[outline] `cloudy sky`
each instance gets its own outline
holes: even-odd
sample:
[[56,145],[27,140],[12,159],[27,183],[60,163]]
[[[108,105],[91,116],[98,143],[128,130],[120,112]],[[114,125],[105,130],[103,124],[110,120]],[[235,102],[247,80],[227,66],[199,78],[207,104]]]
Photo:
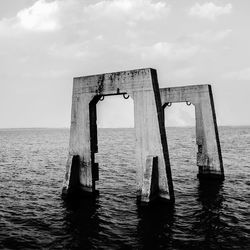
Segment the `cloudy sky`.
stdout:
[[[70,127],[70,118],[72,83],[73,77],[85,75],[149,67],[157,69],[160,87],[165,87],[195,84],[212,84],[215,100],[218,125],[250,125],[250,34],[249,30],[250,18],[250,0],[213,0],[209,1],[195,0],[77,0],[0,0],[0,128],[19,127]],[[125,100],[120,97],[111,97],[98,104],[98,122],[101,127],[128,126],[133,125],[133,103],[131,99]],[[191,125],[194,121],[193,108],[176,104],[167,111],[167,121],[169,125]]]

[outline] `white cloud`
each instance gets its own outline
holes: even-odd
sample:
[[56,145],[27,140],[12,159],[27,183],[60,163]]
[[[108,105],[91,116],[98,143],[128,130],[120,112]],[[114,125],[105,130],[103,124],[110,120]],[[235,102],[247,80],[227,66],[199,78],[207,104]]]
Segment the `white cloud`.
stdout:
[[237,80],[250,81],[250,67],[246,68],[236,71],[229,72],[223,75],[223,78],[233,80]]
[[58,28],[59,28],[58,20],[57,20],[56,16],[59,10],[57,1],[51,2],[47,2],[44,0],[40,0],[36,2],[30,7],[22,10],[17,13],[17,25],[19,25],[24,29],[34,31],[52,31]]
[[224,39],[230,35],[232,31],[231,29],[224,29],[226,30],[214,31],[208,30],[203,32],[197,33],[192,34],[190,37],[195,40],[197,41],[206,42],[218,42]]
[[145,58],[151,57],[152,58],[164,57],[169,60],[185,60],[192,57],[200,51],[201,51],[200,47],[198,45],[194,45],[181,43],[180,44],[176,43],[161,42],[157,42],[151,46],[147,46],[143,48],[142,53],[142,57]]
[[78,0],[56,0],[52,1],[46,0],[38,0],[33,5],[19,11],[14,17],[0,20],[0,35],[10,35],[7,33],[18,34],[25,30],[36,32],[54,31],[59,29],[72,33],[72,39],[75,39],[88,32],[94,36],[100,36],[100,30],[105,32],[108,36],[116,32],[123,34],[127,34],[131,27],[139,23],[151,21],[150,22],[162,20],[168,15],[170,8],[164,1],[144,0],[102,0],[97,2],[89,3]]
[[195,75],[196,73],[197,75],[196,68],[194,67],[185,67],[187,68],[182,68],[178,69],[173,72],[173,77],[176,79],[185,79],[183,80],[192,79]]
[[98,18],[98,19],[104,17],[110,19],[114,19],[118,20],[126,18],[128,22],[132,22],[142,20],[151,20],[156,19],[164,15],[168,14],[170,8],[166,4],[166,3],[161,1],[157,2],[153,2],[152,0],[114,0],[110,1],[102,1],[85,7],[85,13],[91,13],[91,17],[94,19]]
[[189,15],[191,16],[208,19],[210,20],[214,20],[221,15],[230,14],[232,10],[232,6],[230,3],[226,4],[223,6],[218,6],[216,5],[212,2],[206,2],[208,3],[201,4],[197,3],[193,6],[191,7],[189,11]]
[[91,48],[90,47],[91,44],[90,41],[80,42],[80,41],[75,43],[69,44],[65,44],[55,43],[51,44],[48,48],[48,51],[49,55],[58,57],[63,58],[69,58],[77,60],[85,58],[84,59],[90,58],[89,57],[91,56],[92,57],[96,55],[95,50]]

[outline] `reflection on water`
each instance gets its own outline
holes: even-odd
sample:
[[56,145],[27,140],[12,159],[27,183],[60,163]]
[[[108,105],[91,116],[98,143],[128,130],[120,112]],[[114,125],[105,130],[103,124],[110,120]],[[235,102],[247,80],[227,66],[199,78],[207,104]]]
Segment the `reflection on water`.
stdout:
[[64,221],[64,225],[65,233],[70,236],[70,240],[65,247],[68,249],[78,248],[87,249],[93,249],[95,245],[94,238],[98,238],[98,235],[100,230],[99,219],[97,212],[99,207],[98,203],[98,199],[91,197],[75,197],[67,198],[64,202],[65,212]]
[[138,215],[139,221],[137,227],[137,231],[140,243],[143,249],[158,249],[163,247],[165,248],[171,246],[173,243],[173,232],[172,228],[174,223],[174,206],[169,204],[159,203],[148,207],[142,207],[138,206]]
[[[197,192],[196,197],[197,201],[200,205],[199,208],[190,206],[191,218],[190,222],[187,226],[191,229],[194,239],[190,240],[188,236],[183,235],[182,242],[179,238],[180,228],[179,222],[182,215],[176,212],[176,206],[172,204],[158,202],[148,206],[141,206],[137,203],[136,211],[137,217],[135,221],[137,223],[136,230],[131,232],[139,241],[133,245],[141,249],[158,249],[175,248],[180,249],[189,247],[207,249],[216,249],[220,246],[226,248],[227,244],[221,238],[223,234],[228,232],[223,232],[225,225],[221,219],[221,211],[223,207],[223,182],[202,180],[198,182]],[[100,219],[99,215],[105,208],[101,206],[99,196],[93,197],[82,197],[84,196],[70,199],[64,201],[65,211],[64,224],[66,234],[70,235],[70,239],[65,247],[70,248],[79,247],[85,249],[112,249],[112,246],[117,246],[113,249],[133,249],[132,246],[118,237],[120,231],[113,228],[114,239],[108,239],[103,229],[103,223],[108,224],[112,223],[111,221],[107,222]],[[109,213],[112,213],[112,206]],[[136,199],[133,203],[136,204]],[[123,217],[121,212],[120,217]],[[112,241],[116,243],[111,244]]]
[[192,227],[196,235],[199,235],[202,240],[201,246],[205,248],[217,248],[220,244],[220,240],[221,230],[223,230],[223,224],[220,217],[221,216],[221,212],[223,205],[223,182],[219,181],[215,181],[201,180],[198,186],[198,196],[197,200],[201,205],[201,209],[197,211],[195,215],[197,219],[195,224]]

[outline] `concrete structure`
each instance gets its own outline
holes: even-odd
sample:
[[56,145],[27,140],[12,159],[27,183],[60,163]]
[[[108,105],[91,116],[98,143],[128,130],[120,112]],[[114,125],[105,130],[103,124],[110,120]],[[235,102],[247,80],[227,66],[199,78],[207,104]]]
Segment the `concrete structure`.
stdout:
[[146,160],[146,167],[144,171],[142,186],[141,196],[140,196],[142,204],[143,203],[147,203],[156,198],[157,198],[159,190],[159,185],[158,181],[159,177],[158,168],[158,157],[150,156],[148,156]]
[[224,179],[224,174],[222,158],[219,138],[214,105],[212,90],[210,85],[192,85],[194,86],[177,87],[160,89],[161,99],[164,108],[175,102],[185,102],[189,105],[192,104],[195,106],[196,126],[196,141],[198,148],[197,159],[197,163],[199,170],[198,177],[203,178],[213,178]]
[[95,155],[98,151],[97,124],[96,103],[105,96],[114,95],[123,95],[126,100],[128,95],[132,97],[134,102],[134,114],[136,146],[137,194],[141,203],[147,203],[157,198],[161,198],[174,201],[174,194],[167,142],[164,120],[164,108],[175,102],[185,102],[189,105],[193,104],[195,107],[196,121],[196,142],[198,146],[197,161],[199,168],[198,176],[201,178],[215,178],[224,179],[224,173],[220,145],[213,99],[212,90],[210,85],[200,85],[159,89],[156,70],[148,68],[136,70],[96,75],[74,78],[72,102],[70,135],[69,154],[66,169],[66,173],[63,188],[63,194],[73,193],[77,191],[88,193],[95,193],[95,183],[99,178],[99,167],[95,160]]
[[137,185],[138,195],[143,203],[158,197],[174,201],[174,194],[172,180],[164,122],[164,118],[159,89],[156,70],[152,69],[135,70],[97,75],[74,78],[72,102],[69,152],[63,189],[64,194],[79,190],[91,193],[95,191],[95,181],[98,180],[98,163],[95,162],[95,155],[98,151],[97,141],[96,106],[97,102],[104,96],[113,95],[123,95],[126,99],[128,94],[134,100],[135,131],[136,143]]

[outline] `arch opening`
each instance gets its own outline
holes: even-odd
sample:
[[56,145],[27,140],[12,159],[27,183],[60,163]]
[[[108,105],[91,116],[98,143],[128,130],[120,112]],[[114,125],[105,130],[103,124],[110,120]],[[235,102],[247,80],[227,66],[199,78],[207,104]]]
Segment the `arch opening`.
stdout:
[[[110,194],[122,194],[126,196],[132,196],[136,191],[135,145],[134,116],[134,100],[125,93],[122,93],[118,95],[104,95],[104,98],[98,99],[94,106],[95,110],[95,129],[91,133],[91,138],[95,139],[91,143],[93,149],[92,152],[92,162],[96,162],[93,168],[93,174],[95,189],[99,190],[102,194],[106,192]],[[92,138],[95,134],[97,138]]]
[[[164,111],[164,119],[169,148],[169,155],[171,166],[173,173],[173,178],[177,178],[177,175],[186,175],[187,171],[192,171],[192,176],[196,176],[197,171],[196,162],[196,154],[197,150],[196,141],[196,131],[195,106],[189,102],[177,102],[175,103],[168,103],[163,105]],[[190,166],[196,166],[191,168]],[[185,176],[181,176],[181,177],[185,178]]]

